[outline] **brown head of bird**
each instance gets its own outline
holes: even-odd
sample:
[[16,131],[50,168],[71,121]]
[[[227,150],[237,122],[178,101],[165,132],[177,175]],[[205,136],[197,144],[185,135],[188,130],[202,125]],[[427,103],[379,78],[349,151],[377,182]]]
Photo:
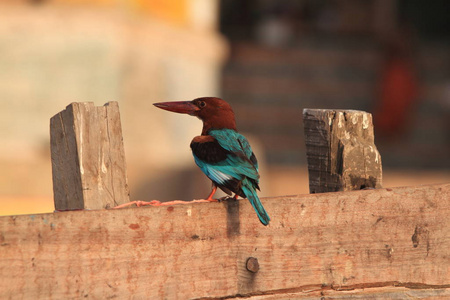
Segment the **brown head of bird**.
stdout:
[[203,121],[203,126],[202,135],[206,135],[210,129],[231,129],[236,130],[236,126],[234,113],[230,105],[225,101],[219,98],[213,97],[203,97],[201,98],[197,98],[191,101],[182,101],[166,102],[154,103],[155,106],[162,109],[173,112],[187,114],[198,117],[199,119]]

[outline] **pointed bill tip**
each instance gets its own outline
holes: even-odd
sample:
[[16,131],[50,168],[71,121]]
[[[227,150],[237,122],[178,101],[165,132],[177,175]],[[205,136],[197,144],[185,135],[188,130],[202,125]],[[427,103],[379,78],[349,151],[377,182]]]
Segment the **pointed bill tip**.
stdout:
[[163,108],[166,107],[166,106],[164,102],[161,102],[157,103],[153,103],[153,105],[159,108]]
[[162,109],[173,112],[187,114],[192,115],[197,111],[199,110],[197,106],[192,103],[191,101],[175,101],[171,102],[165,102],[153,103],[153,105],[161,109]]

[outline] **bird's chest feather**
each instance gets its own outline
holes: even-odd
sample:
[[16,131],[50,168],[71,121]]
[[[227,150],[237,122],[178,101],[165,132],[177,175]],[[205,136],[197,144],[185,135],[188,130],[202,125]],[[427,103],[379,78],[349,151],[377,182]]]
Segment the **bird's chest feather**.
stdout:
[[209,164],[215,164],[225,160],[230,152],[220,146],[220,145],[214,137],[207,135],[203,136],[198,136],[193,139],[190,146],[194,155],[200,160]]

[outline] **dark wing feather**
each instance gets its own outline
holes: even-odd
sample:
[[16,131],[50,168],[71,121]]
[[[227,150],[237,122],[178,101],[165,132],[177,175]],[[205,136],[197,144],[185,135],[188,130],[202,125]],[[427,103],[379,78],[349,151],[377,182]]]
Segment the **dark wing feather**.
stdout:
[[218,163],[225,160],[230,152],[227,150],[221,147],[217,140],[213,139],[203,139],[206,141],[201,141],[201,139],[196,138],[192,141],[190,146],[194,155],[199,159],[209,164],[213,164]]

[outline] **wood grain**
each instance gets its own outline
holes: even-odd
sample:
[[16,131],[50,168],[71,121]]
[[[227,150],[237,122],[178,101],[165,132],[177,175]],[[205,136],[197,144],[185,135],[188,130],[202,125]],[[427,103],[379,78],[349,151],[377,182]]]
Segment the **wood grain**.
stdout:
[[315,193],[357,190],[365,188],[380,188],[382,183],[382,170],[381,157],[374,143],[374,132],[371,114],[363,111],[348,110],[304,109],[303,116],[309,176],[310,192]]
[[55,208],[59,210],[88,209],[97,209],[115,206],[129,201],[129,190],[127,180],[126,167],[119,110],[117,102],[109,102],[103,106],[97,107],[91,102],[73,103],[67,106],[65,110],[52,117],[50,121],[51,151]]
[[[257,299],[285,299],[314,298],[325,295],[338,299],[354,297],[362,299],[372,294],[400,298],[414,297],[436,299],[441,295],[449,295],[450,283],[450,203],[450,184],[265,198],[261,199],[272,218],[271,224],[266,227],[261,225],[247,200],[114,210],[74,211],[49,214],[0,217],[0,299],[61,299],[80,298],[103,299],[207,299],[253,297]],[[249,257],[257,258],[260,269],[255,273],[248,272],[246,264]]]

